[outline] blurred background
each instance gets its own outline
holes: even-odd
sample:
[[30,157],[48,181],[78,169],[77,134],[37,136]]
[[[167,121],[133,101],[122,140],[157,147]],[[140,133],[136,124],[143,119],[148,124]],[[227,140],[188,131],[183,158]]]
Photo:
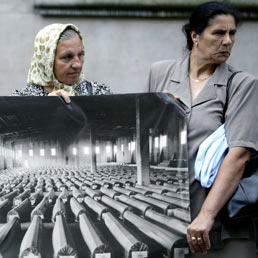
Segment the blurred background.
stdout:
[[[185,39],[181,29],[193,7],[206,1],[188,0],[54,0],[0,0],[0,20],[1,26],[0,47],[1,51],[0,68],[0,95],[8,95],[15,89],[19,89],[26,86],[27,74],[33,53],[34,38],[39,30],[46,25],[53,23],[72,23],[79,27],[84,37],[84,43],[86,52],[84,70],[86,79],[93,80],[109,85],[114,93],[136,93],[145,91],[150,67],[153,62],[164,59],[168,59],[181,57],[185,51]],[[258,0],[231,0],[230,2],[236,6],[243,14],[243,22],[238,31],[234,48],[229,63],[258,77]]]

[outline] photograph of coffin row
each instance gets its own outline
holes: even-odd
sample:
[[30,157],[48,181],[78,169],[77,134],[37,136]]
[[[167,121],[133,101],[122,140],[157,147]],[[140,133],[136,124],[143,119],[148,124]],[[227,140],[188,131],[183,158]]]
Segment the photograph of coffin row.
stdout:
[[147,94],[130,94],[103,96],[72,97],[69,106],[60,97],[0,97],[0,253],[0,257],[7,258],[29,257],[46,258],[54,257],[67,258],[104,258],[185,257],[188,251],[185,235],[190,219],[189,180],[187,158],[186,120],[184,111],[171,96],[161,93],[149,93]]

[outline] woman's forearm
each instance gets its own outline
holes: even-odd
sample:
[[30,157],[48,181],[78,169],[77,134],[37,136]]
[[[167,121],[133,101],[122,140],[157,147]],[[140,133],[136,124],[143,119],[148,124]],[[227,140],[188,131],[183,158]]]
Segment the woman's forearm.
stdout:
[[220,169],[213,185],[204,203],[203,204],[200,212],[209,214],[214,219],[218,213],[225,204],[230,198],[236,189],[242,176],[246,163],[250,158],[251,153],[248,149],[241,147],[234,147],[230,149],[221,165]]
[[[211,246],[209,235],[209,233],[214,223],[215,218],[218,213],[232,195],[236,189],[239,182],[242,176],[246,163],[250,158],[251,153],[248,149],[240,147],[231,148],[223,161],[217,176],[213,185],[201,208],[200,212],[187,229],[187,241],[192,252],[199,252],[203,254],[207,253]],[[195,244],[197,240],[198,245]]]

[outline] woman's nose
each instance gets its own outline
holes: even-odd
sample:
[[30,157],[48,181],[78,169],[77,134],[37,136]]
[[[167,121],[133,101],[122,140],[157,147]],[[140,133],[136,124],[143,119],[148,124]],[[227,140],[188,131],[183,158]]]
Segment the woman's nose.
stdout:
[[224,45],[228,45],[233,44],[233,40],[230,34],[227,33],[224,37],[223,39],[223,43]]
[[78,57],[77,57],[73,60],[72,67],[75,68],[81,68],[83,64],[83,60],[82,60]]

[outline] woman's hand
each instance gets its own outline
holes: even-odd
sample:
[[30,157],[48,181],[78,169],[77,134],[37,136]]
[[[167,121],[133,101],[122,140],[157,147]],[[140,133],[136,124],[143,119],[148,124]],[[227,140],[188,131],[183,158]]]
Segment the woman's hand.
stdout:
[[68,105],[71,101],[69,96],[74,96],[70,94],[64,90],[60,89],[58,90],[56,90],[49,93],[48,96],[61,96]]
[[209,233],[214,223],[214,219],[211,214],[208,214],[201,211],[198,215],[188,227],[187,230],[187,241],[190,249],[192,253],[200,253],[204,255],[208,253],[206,252],[210,249],[211,245],[209,237]]

